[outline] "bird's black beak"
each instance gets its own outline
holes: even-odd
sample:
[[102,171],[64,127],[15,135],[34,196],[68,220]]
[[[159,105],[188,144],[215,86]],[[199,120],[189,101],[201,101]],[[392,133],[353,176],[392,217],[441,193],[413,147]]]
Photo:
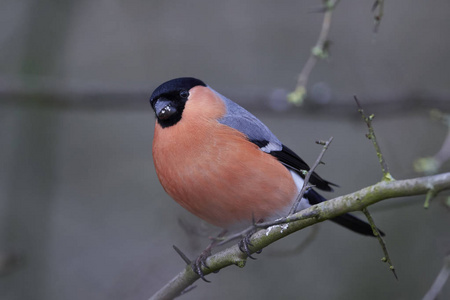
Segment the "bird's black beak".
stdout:
[[154,104],[154,108],[157,118],[161,120],[165,120],[169,118],[177,112],[177,110],[173,104],[173,102],[167,99],[163,98],[159,98]]

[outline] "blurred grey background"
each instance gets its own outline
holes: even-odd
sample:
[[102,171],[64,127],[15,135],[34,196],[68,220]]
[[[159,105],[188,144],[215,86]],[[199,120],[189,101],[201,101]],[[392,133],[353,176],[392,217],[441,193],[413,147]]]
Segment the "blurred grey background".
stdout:
[[[372,1],[341,1],[334,14],[329,38],[332,42],[330,58],[318,63],[311,75],[308,87],[310,97],[304,106],[296,109],[286,103],[285,96],[295,88],[296,79],[317,39],[323,15],[310,12],[322,6],[320,1],[27,1],[3,0],[0,12],[0,299],[146,299],[184,268],[184,263],[172,249],[174,243],[193,258],[208,244],[206,237],[191,237],[177,224],[180,218],[194,226],[203,226],[201,221],[189,215],[165,194],[158,181],[152,164],[151,149],[154,119],[148,100],[153,89],[164,81],[181,76],[196,76],[250,110],[263,120],[283,142],[312,164],[321,149],[313,141],[333,136],[334,140],[318,173],[341,186],[327,198],[345,194],[379,181],[381,173],[372,145],[364,136],[366,128],[356,111],[352,95],[357,95],[369,113],[376,112],[375,129],[394,177],[400,179],[420,176],[413,169],[414,159],[437,153],[446,137],[447,127],[429,118],[429,109],[436,108],[448,113],[450,100],[449,1],[386,1],[384,15],[378,33],[374,33]],[[378,226],[386,232],[386,241],[400,280],[396,281],[381,261],[382,253],[375,239],[359,236],[328,222],[321,224],[312,244],[299,254],[291,256],[273,256],[275,250],[292,249],[309,235],[310,228],[293,235],[266,249],[243,269],[231,267],[209,276],[210,285],[199,281],[196,288],[181,299],[419,299],[426,293],[442,266],[444,256],[450,251],[449,210],[442,202],[449,195],[444,193],[432,201],[430,209],[423,210],[424,196],[385,201],[370,208]],[[448,283],[439,299],[450,299],[450,287]],[[441,172],[448,171],[450,165],[444,164]]]

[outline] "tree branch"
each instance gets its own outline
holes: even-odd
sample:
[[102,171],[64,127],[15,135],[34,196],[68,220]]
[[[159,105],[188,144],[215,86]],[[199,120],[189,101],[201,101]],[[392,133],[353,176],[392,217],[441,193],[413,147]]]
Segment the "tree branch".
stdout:
[[370,214],[367,208],[367,207],[362,209],[362,211],[365,215],[372,229],[374,235],[377,239],[381,247],[384,254],[382,261],[388,263],[390,269],[397,280],[398,280],[398,276],[397,275],[394,267],[390,258],[390,256],[385,242],[383,238],[375,224],[371,215],[370,215]]
[[[376,152],[381,168],[383,175],[382,181],[389,181],[394,180],[389,171],[388,165],[384,158],[381,148],[377,141],[374,129],[372,125],[372,121],[375,115],[373,114],[366,116],[364,111],[356,96],[354,96],[355,101],[357,105],[359,113],[366,124],[369,132],[365,136],[370,140],[371,140]],[[393,265],[388,251],[387,246],[383,238],[373,220],[366,206],[362,211],[365,215],[369,223],[372,228],[374,236],[377,238],[384,254],[382,261],[388,263],[390,269],[397,280],[398,278],[395,269]]]
[[375,132],[372,125],[372,121],[375,116],[376,115],[372,114],[368,116],[366,116],[364,111],[356,96],[354,96],[355,101],[358,107],[358,111],[365,122],[368,128],[369,133],[365,136],[370,140],[371,140],[376,151],[377,156],[383,173],[383,180],[387,181],[394,180],[389,171],[389,169],[376,138]]
[[311,53],[300,74],[298,78],[296,87],[294,92],[290,93],[287,97],[288,97],[288,101],[297,105],[301,105],[306,96],[307,92],[306,86],[311,72],[319,59],[327,58],[328,54],[328,50],[329,44],[328,37],[331,25],[331,21],[334,8],[335,8],[339,1],[340,0],[325,0],[323,9],[324,13],[324,18],[322,23],[322,27],[317,41],[315,46],[312,48]]
[[[317,223],[331,219],[345,213],[356,211],[360,211],[369,206],[386,199],[392,198],[426,194],[431,189],[438,193],[444,190],[450,190],[450,172],[431,176],[403,180],[391,181],[383,181],[350,194],[342,196],[323,202],[292,215],[300,220],[285,224],[275,225],[263,230],[256,232],[251,238],[251,251],[255,252],[292,233]],[[152,296],[150,300],[163,299],[171,299],[179,295],[200,277],[193,272],[191,267],[188,265],[167,284]],[[234,245],[211,256],[207,260],[208,269],[204,268],[203,271],[205,275],[214,272],[231,265],[236,265],[240,267],[244,267],[247,259],[246,255],[240,251],[238,245]]]

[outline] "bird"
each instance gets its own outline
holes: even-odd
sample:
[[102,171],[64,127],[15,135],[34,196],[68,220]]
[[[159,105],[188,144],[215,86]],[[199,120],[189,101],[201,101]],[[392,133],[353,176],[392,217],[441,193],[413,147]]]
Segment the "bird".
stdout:
[[[229,231],[235,231],[258,222],[275,220],[288,214],[295,202],[304,183],[305,173],[310,170],[308,164],[276,137],[263,122],[241,106],[217,92],[201,80],[191,77],[181,77],[164,82],[155,89],[150,98],[150,103],[156,117],[152,148],[153,160],[157,176],[162,186],[169,196],[190,212],[208,223]],[[317,173],[313,172],[308,183],[313,187],[307,190],[295,210],[301,210],[327,200],[315,190],[332,191],[334,184],[320,177]],[[350,214],[344,214],[330,220],[362,235],[374,236],[371,226],[364,221]]]

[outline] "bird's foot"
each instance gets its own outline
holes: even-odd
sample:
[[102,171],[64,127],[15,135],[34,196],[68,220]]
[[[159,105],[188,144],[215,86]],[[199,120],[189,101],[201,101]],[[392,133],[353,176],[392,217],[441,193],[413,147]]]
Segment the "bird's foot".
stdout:
[[258,254],[262,252],[262,250],[258,250],[253,252],[251,251],[250,247],[254,246],[253,245],[250,240],[252,235],[259,229],[255,226],[254,226],[248,230],[244,235],[242,239],[239,241],[238,245],[241,252],[245,253],[248,257],[252,259],[257,259],[251,255],[254,254],[252,253],[256,253]]
[[204,273],[202,269],[202,267],[208,269],[209,269],[209,267],[206,262],[207,258],[212,255],[211,254],[211,248],[207,247],[197,258],[191,265],[192,270],[198,275],[199,275],[202,280],[209,283],[210,281],[206,279]]
[[[217,237],[213,238],[211,238],[212,241],[204,251],[199,255],[195,261],[190,264],[193,271],[200,276],[201,279],[206,282],[210,282],[210,281],[206,279],[203,271],[202,268],[206,269],[210,269],[206,262],[207,258],[212,255],[211,254],[211,250],[222,240],[223,240],[224,235],[228,232],[225,229],[221,231]],[[217,271],[213,273],[217,273],[219,271]]]

